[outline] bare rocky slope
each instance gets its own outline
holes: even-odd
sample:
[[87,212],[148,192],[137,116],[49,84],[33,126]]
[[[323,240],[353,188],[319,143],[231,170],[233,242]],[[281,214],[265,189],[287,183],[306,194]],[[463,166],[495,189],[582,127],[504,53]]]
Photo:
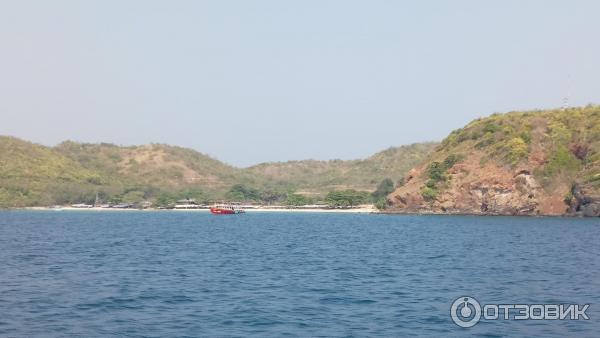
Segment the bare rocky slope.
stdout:
[[600,106],[588,106],[579,108],[495,114],[489,117],[474,120],[465,127],[454,131],[433,151],[425,162],[411,170],[405,179],[405,184],[388,196],[386,211],[396,213],[436,213],[502,215],[569,215],[600,216]]

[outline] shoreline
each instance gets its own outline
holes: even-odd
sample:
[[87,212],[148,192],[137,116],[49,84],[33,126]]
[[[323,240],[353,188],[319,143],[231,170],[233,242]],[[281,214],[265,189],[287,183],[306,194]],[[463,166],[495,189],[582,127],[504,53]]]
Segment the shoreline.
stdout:
[[[516,217],[539,218],[569,218],[573,219],[582,218],[595,218],[581,215],[559,214],[561,215],[551,214],[540,214],[536,215],[522,214],[518,215],[510,214],[492,214],[458,213],[410,212],[404,212],[379,210],[372,206],[363,206],[358,208],[343,209],[304,208],[261,207],[244,209],[247,213],[333,213],[356,214],[398,215],[411,216],[463,216],[486,217]],[[98,207],[92,208],[77,208],[68,206],[59,208],[47,207],[25,207],[0,209],[0,211],[56,211],[79,212],[83,211],[94,212],[189,212],[210,213],[209,209],[204,208],[188,209],[164,209],[148,208],[144,209],[126,208],[102,208]]]
[[[32,207],[14,208],[4,209],[7,210],[18,210],[41,211],[83,211],[106,212],[131,212],[135,211],[142,212],[201,212],[210,213],[209,209],[203,208],[179,209],[166,209],[148,208],[144,209],[128,208],[102,208],[98,207],[88,208],[78,208],[67,206],[65,207],[56,208],[50,207]],[[261,207],[244,209],[246,213],[277,212],[286,213],[357,213],[361,214],[380,213],[374,206],[362,206],[357,208],[339,209],[309,208],[293,208],[271,207]]]

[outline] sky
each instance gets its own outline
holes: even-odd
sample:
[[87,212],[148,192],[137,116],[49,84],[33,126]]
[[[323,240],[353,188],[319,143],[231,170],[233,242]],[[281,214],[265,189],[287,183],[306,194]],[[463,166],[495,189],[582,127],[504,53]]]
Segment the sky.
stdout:
[[391,146],[441,139],[475,118],[505,111],[561,107],[566,96],[570,106],[600,103],[600,1],[457,1],[312,0],[268,1],[183,1],[117,0],[63,1],[0,0],[0,133],[51,146],[66,140],[134,145],[155,142],[189,147],[240,167],[262,162],[307,159],[360,159]]

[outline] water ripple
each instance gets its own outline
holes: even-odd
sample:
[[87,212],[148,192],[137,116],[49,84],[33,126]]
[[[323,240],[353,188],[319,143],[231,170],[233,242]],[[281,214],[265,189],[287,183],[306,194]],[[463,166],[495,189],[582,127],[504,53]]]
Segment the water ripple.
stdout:
[[[257,337],[440,336],[462,336],[467,333],[486,337],[513,336],[595,336],[600,330],[600,311],[593,306],[600,303],[600,222],[596,219],[406,216],[303,214],[248,214],[237,217],[215,217],[205,213],[165,212],[98,213],[92,212],[0,212],[0,335],[13,337],[84,336],[166,337],[171,336]],[[580,322],[484,321],[468,331],[457,327],[449,319],[449,306],[455,298],[467,294],[487,302],[593,303],[589,313],[592,320]]]

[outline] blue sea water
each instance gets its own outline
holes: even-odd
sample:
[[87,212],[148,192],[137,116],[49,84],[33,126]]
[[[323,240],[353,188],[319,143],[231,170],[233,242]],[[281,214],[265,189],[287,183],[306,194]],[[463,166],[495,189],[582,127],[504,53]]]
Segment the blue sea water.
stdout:
[[[234,216],[215,216],[201,212],[171,212],[7,211],[0,214],[0,335],[13,337],[94,336],[158,337],[191,336],[313,337],[318,336],[428,336],[435,337],[477,335],[490,337],[511,336],[598,336],[600,329],[600,219],[443,216],[406,216],[308,213],[252,213]],[[569,321],[483,321],[469,329],[459,328],[450,319],[450,305],[456,298],[464,295],[474,296],[482,303],[589,303],[589,320]]]

